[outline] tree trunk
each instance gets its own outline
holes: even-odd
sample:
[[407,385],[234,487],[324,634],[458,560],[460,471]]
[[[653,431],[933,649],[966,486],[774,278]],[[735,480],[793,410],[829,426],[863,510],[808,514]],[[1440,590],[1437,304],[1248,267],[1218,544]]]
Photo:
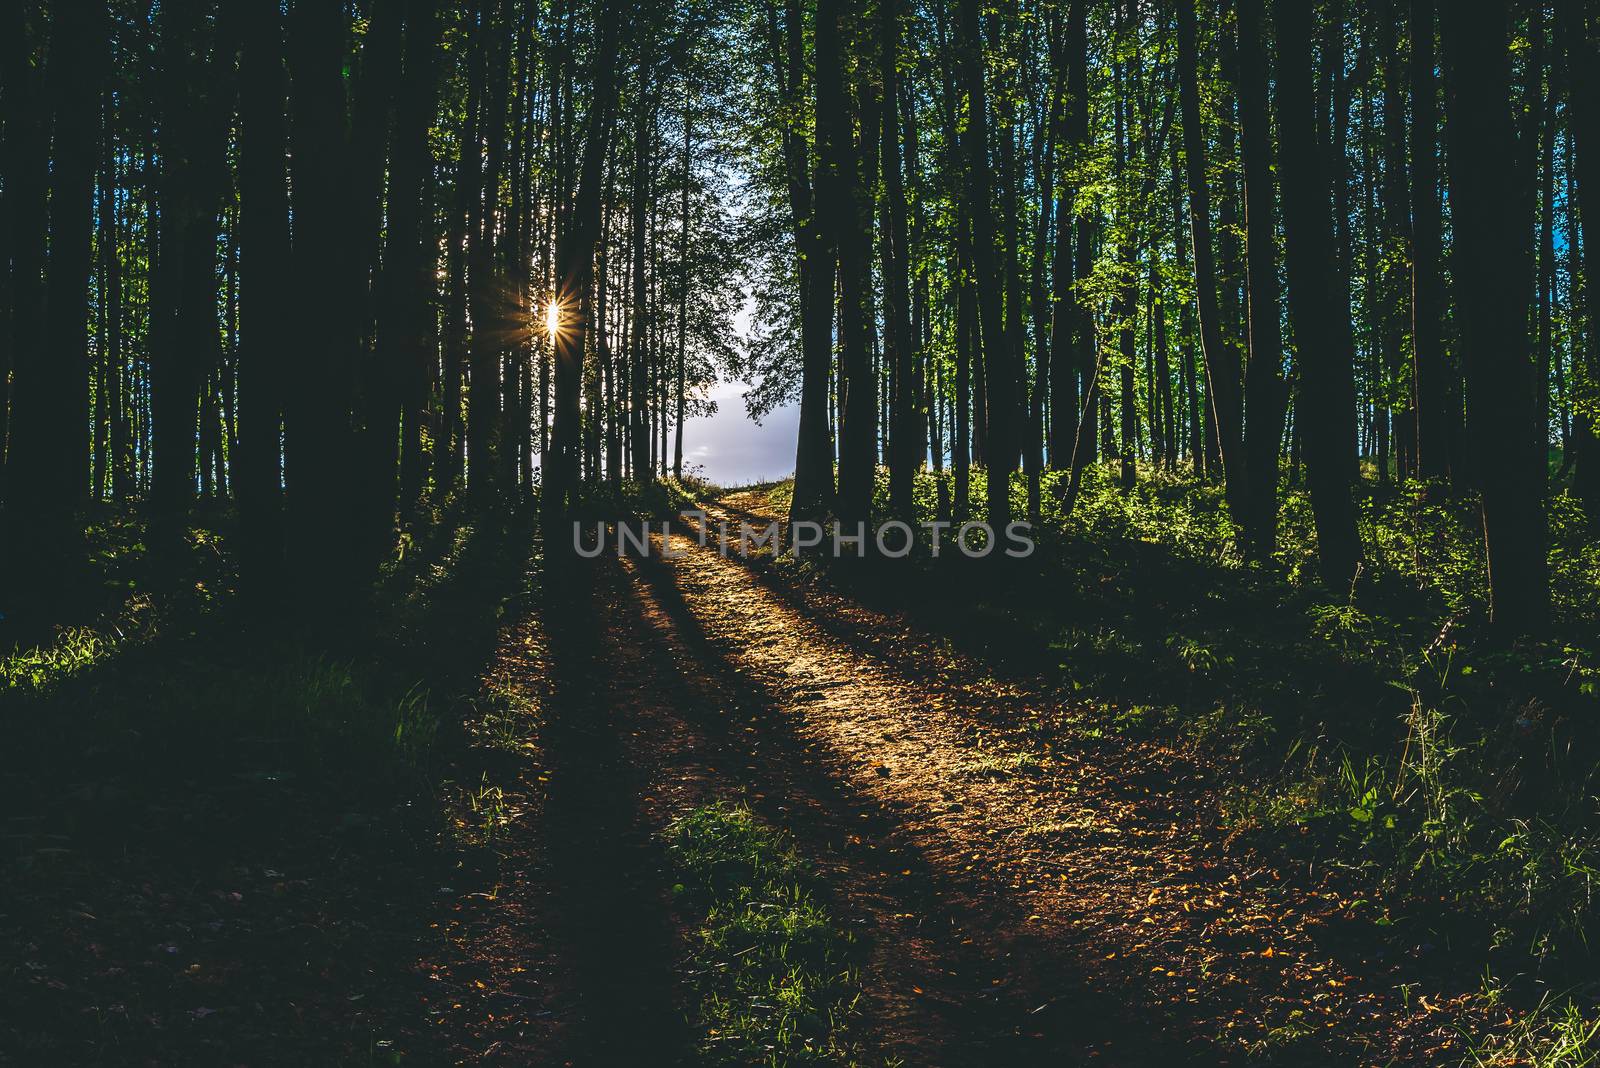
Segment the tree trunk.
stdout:
[[632,324],[631,328],[629,437],[633,477],[641,483],[650,483],[653,472],[650,455],[652,435],[648,421],[647,354],[649,313],[647,269],[647,238],[649,223],[650,126],[646,99],[649,94],[648,67],[641,65],[636,92],[633,135],[633,172],[630,190],[632,270]]
[[1549,591],[1544,500],[1536,470],[1545,460],[1531,449],[1535,386],[1527,332],[1532,279],[1532,182],[1517,173],[1519,144],[1510,108],[1509,0],[1489,0],[1471,10],[1451,8],[1443,23],[1449,88],[1448,137],[1451,162],[1450,191],[1454,240],[1452,264],[1469,401],[1468,430],[1474,446],[1472,462],[1479,489],[1489,578],[1491,623],[1511,636],[1541,629],[1549,616]]
[[1244,468],[1240,369],[1234,351],[1225,344],[1217,301],[1217,281],[1211,234],[1211,208],[1198,91],[1195,13],[1193,0],[1178,0],[1178,73],[1183,126],[1201,349],[1207,375],[1207,395],[1215,425],[1229,511],[1236,523],[1245,520],[1247,491]]
[[884,353],[893,381],[890,422],[889,493],[891,514],[904,521],[914,521],[913,482],[921,463],[922,439],[917,413],[921,391],[916,346],[909,319],[910,301],[908,278],[909,252],[900,153],[901,128],[898,66],[901,11],[896,0],[880,0],[880,70],[883,83],[882,165],[884,188],[881,250],[884,285]]
[[689,85],[686,80],[684,106],[682,118],[684,127],[683,170],[680,209],[679,257],[680,261],[679,292],[675,379],[675,405],[673,467],[673,476],[681,481],[683,474],[683,427],[686,411],[686,372],[687,319],[689,299],[689,192],[692,173],[692,117]]
[[280,587],[283,547],[281,484],[281,449],[284,397],[290,340],[283,311],[292,300],[287,159],[286,91],[282,18],[277,0],[251,0],[242,13],[243,30],[240,81],[239,231],[243,249],[240,305],[241,343],[238,361],[239,447],[233,476],[241,523],[241,584],[252,599],[271,597]]
[[992,179],[989,152],[988,107],[978,0],[960,0],[959,8],[963,82],[968,104],[968,120],[961,142],[966,164],[965,197],[972,226],[971,248],[978,300],[978,330],[984,367],[985,417],[983,450],[987,469],[988,523],[998,532],[1010,520],[1009,481],[1016,464],[1014,387],[1016,377],[1006,345],[999,269],[995,261],[995,233],[991,201]]
[[[506,133],[507,63],[502,34],[495,31],[491,0],[482,0],[478,57],[483,66],[484,99],[480,121],[484,171],[473,189],[466,236],[469,307],[473,323],[467,354],[467,485],[472,501],[480,508],[492,499],[494,492],[500,399],[501,329],[504,279],[494,266],[493,237],[497,218]],[[477,154],[480,145],[476,141],[463,149]]]
[[838,0],[819,0],[817,19],[817,135],[826,183],[819,191],[819,207],[839,254],[840,379],[841,399],[838,514],[847,524],[866,520],[870,509],[876,454],[876,382],[872,366],[869,277],[872,225],[872,189],[875,182],[878,132],[876,91],[864,76],[859,96],[860,146],[854,142],[846,88],[843,21],[845,10]]
[[[434,112],[433,61],[437,38],[433,0],[412,0],[406,16],[404,47],[404,81],[396,116],[388,201],[388,222],[382,270],[378,280],[378,316],[374,359],[366,390],[365,479],[370,489],[370,512],[363,525],[363,541],[371,562],[379,562],[393,550],[402,454],[413,454],[419,380],[426,374],[429,334],[429,295],[434,258],[423,242],[423,202],[426,174],[432,163],[427,134]],[[402,449],[402,426],[409,441]]]
[[1438,119],[1434,39],[1434,0],[1409,0],[1409,30],[1411,41],[1411,117],[1410,134],[1412,168],[1411,199],[1412,207],[1414,388],[1417,400],[1417,473],[1421,479],[1430,481],[1450,478],[1451,413],[1449,408],[1448,371],[1442,344],[1444,289],[1441,271],[1441,209],[1438,185],[1437,139]]
[[834,254],[826,228],[819,223],[813,203],[812,179],[806,139],[793,116],[803,108],[802,89],[805,68],[804,23],[800,0],[786,0],[781,30],[775,6],[769,1],[763,5],[768,47],[784,110],[782,138],[790,213],[799,261],[798,265],[802,374],[794,488],[790,518],[819,518],[831,509],[834,498],[832,443],[829,422],[829,383],[832,359],[832,322]]
[[347,229],[347,101],[343,73],[347,59],[349,27],[343,8],[301,0],[294,6],[289,37],[293,119],[292,174],[295,267],[303,332],[291,349],[299,355],[285,403],[290,564],[304,600],[338,609],[354,602],[357,582],[350,512],[353,386],[358,339],[348,333],[350,281],[345,275],[352,253],[342,245]]
[[1247,409],[1246,446],[1247,510],[1244,523],[1247,550],[1259,560],[1269,559],[1276,546],[1279,461],[1286,397],[1282,374],[1283,350],[1280,321],[1271,137],[1261,0],[1238,0],[1239,97],[1245,194],[1249,359],[1245,374]]
[[1277,100],[1289,307],[1294,327],[1300,373],[1297,418],[1304,420],[1304,449],[1316,528],[1322,580],[1332,589],[1344,590],[1353,582],[1362,557],[1351,487],[1355,458],[1352,353],[1342,339],[1338,273],[1326,154],[1316,140],[1310,77],[1312,62],[1310,8],[1290,2],[1275,9],[1279,68]]
[[[9,556],[19,563],[17,587],[25,598],[32,594],[59,596],[81,567],[73,514],[88,492],[88,437],[82,424],[89,405],[88,288],[91,273],[95,175],[98,169],[101,85],[105,76],[107,33],[103,12],[88,4],[60,4],[53,6],[45,98],[53,105],[53,145],[49,181],[49,255],[44,330],[37,333],[32,309],[21,309],[21,300],[38,298],[36,272],[43,249],[37,222],[16,218],[22,232],[13,268],[18,276],[19,343],[13,381],[12,408],[17,417],[10,428],[8,524],[11,532]],[[35,184],[42,176],[22,160],[7,174],[9,195],[12,174],[20,177],[17,212],[44,208]],[[25,40],[15,42],[7,59],[7,89],[31,80]],[[23,123],[22,139],[29,139],[35,120],[14,109],[7,118]],[[42,168],[43,152],[32,160]]]
[[584,343],[589,324],[573,313],[590,286],[596,244],[599,238],[604,160],[615,120],[619,55],[620,13],[612,2],[603,2],[596,7],[596,49],[593,62],[594,82],[575,197],[559,231],[556,255],[557,300],[565,318],[555,335],[554,414],[550,450],[545,463],[545,483],[542,502],[547,552],[566,552],[571,540],[554,526],[577,506],[580,496],[581,411],[578,402],[583,375]]
[[[1579,215],[1584,221],[1582,235],[1586,242],[1600,227],[1591,224],[1600,217],[1600,59],[1589,35],[1584,0],[1557,0],[1558,32],[1564,43],[1570,119],[1569,136],[1574,143]],[[1574,361],[1572,387],[1580,403],[1574,406],[1572,435],[1574,458],[1572,485],[1592,522],[1600,523],[1600,423],[1593,414],[1593,405],[1600,382],[1600,295],[1585,277],[1583,291],[1583,345],[1581,359]],[[1593,242],[1583,247],[1591,263],[1595,262]],[[1568,233],[1569,246],[1577,247],[1572,234]]]

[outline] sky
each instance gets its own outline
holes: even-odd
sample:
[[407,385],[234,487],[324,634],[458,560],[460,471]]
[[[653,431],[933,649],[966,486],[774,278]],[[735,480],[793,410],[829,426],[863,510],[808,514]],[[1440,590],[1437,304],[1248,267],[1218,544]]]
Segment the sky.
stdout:
[[713,388],[710,394],[719,408],[714,416],[689,418],[684,425],[684,454],[686,473],[691,470],[718,485],[729,486],[787,478],[793,472],[798,426],[798,406],[793,404],[783,406],[765,416],[759,425],[747,416],[743,399],[744,383],[726,380]]
[[[741,381],[721,379],[708,396],[717,403],[716,415],[690,418],[684,424],[685,474],[692,472],[720,486],[735,486],[783,479],[793,474],[798,428],[798,404],[789,404],[772,411],[758,424],[747,416],[743,396],[747,387]],[[747,339],[755,306],[748,299],[735,315],[733,329],[739,339]]]

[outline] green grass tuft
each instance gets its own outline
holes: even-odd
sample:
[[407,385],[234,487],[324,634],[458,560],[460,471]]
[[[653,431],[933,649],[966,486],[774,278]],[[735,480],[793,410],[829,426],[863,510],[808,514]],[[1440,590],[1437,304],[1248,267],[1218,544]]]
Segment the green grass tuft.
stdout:
[[697,1023],[703,1033],[702,1053],[708,1063],[748,1065],[854,1065],[860,1060],[847,1034],[859,995],[859,978],[852,960],[852,941],[813,894],[809,869],[781,835],[762,825],[746,807],[718,803],[697,809],[675,822],[667,832],[668,846],[678,881],[673,890],[689,913],[703,917],[692,961],[698,985]]

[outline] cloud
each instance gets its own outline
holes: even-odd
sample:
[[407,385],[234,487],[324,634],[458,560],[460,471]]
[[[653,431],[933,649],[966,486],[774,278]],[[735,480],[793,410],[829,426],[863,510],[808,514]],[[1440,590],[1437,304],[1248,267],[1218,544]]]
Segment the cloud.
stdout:
[[733,485],[782,479],[792,474],[798,427],[798,405],[786,405],[773,411],[758,425],[746,415],[743,400],[744,386],[737,382],[721,382],[710,392],[719,410],[713,416],[689,418],[684,427],[685,465],[698,465],[704,477],[718,484]]

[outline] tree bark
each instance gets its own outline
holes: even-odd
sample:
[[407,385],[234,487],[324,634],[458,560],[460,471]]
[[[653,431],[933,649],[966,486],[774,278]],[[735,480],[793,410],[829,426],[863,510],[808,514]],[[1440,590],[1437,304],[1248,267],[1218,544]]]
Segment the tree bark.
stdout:
[[[1574,143],[1579,214],[1583,222],[1584,251],[1591,264],[1596,260],[1589,237],[1600,229],[1591,223],[1600,218],[1600,60],[1591,38],[1583,0],[1557,0],[1558,33],[1564,43],[1565,68],[1571,123],[1568,131]],[[1574,462],[1572,484],[1592,522],[1600,523],[1600,425],[1593,414],[1593,405],[1600,390],[1600,297],[1584,278],[1582,318],[1584,325],[1582,355],[1573,368],[1572,387],[1579,403],[1574,406],[1572,431]],[[1569,243],[1576,245],[1569,233]]]
[[556,251],[557,300],[565,317],[555,336],[554,415],[542,502],[547,552],[567,552],[571,541],[555,522],[568,516],[580,501],[581,414],[578,400],[583,376],[584,343],[589,325],[573,313],[590,286],[596,244],[599,238],[604,160],[616,116],[620,13],[613,2],[601,2],[596,9],[596,49],[593,61],[594,83],[575,196],[561,226]]
[[1229,511],[1236,523],[1245,518],[1247,491],[1244,468],[1241,372],[1234,352],[1224,342],[1217,299],[1217,280],[1211,233],[1211,207],[1199,103],[1194,0],[1178,0],[1178,71],[1182,116],[1201,351],[1207,373],[1207,395],[1216,429]]
[[[14,370],[8,470],[9,558],[15,562],[16,587],[25,606],[31,595],[58,596],[81,568],[73,513],[88,495],[88,437],[82,424],[89,406],[88,287],[92,266],[93,198],[99,159],[99,105],[106,64],[107,32],[103,11],[90,4],[53,5],[45,97],[53,107],[53,147],[49,177],[49,251],[42,331],[32,308],[21,308],[21,301],[39,299],[38,272],[44,251],[40,221],[20,218],[21,212],[37,210],[43,218],[43,139],[36,120],[14,107],[7,119],[22,125],[18,147],[39,151],[39,156],[17,160],[6,176],[8,196],[15,192],[19,242],[12,265],[17,279],[17,357]],[[6,93],[19,86],[19,105],[32,98],[30,60],[25,36],[12,44],[7,59]]]
[[285,427],[289,559],[302,599],[337,610],[353,605],[358,587],[348,496],[352,485],[352,410],[358,339],[349,333],[350,250],[342,246],[347,230],[347,96],[343,77],[350,28],[341,6],[298,0],[292,12],[289,37],[293,134],[292,176],[295,267],[303,330],[291,348],[299,354],[286,400]]
[[901,129],[898,67],[901,11],[896,0],[880,0],[880,71],[883,84],[882,167],[884,186],[881,250],[884,285],[884,353],[893,381],[890,433],[889,492],[891,513],[902,521],[913,521],[913,481],[921,465],[922,437],[917,414],[921,392],[917,349],[909,320],[908,249],[905,196],[901,170],[900,145]]
[[1280,322],[1271,135],[1261,0],[1238,0],[1239,99],[1245,194],[1249,360],[1245,374],[1247,409],[1246,444],[1247,509],[1244,524],[1246,549],[1259,560],[1269,559],[1276,546],[1279,461],[1286,395],[1282,373],[1283,345]]
[[960,0],[959,7],[963,83],[968,103],[968,123],[961,140],[966,164],[966,200],[972,225],[972,263],[975,274],[986,402],[984,453],[987,470],[987,521],[996,532],[1010,520],[1009,482],[1016,465],[1014,384],[1016,376],[1007,348],[1003,316],[1001,281],[995,258],[995,232],[991,202],[992,176],[989,152],[988,109],[978,0]]
[[1326,151],[1316,142],[1312,92],[1311,10],[1300,3],[1286,3],[1275,9],[1279,70],[1277,101],[1289,307],[1294,327],[1300,373],[1297,417],[1304,420],[1304,449],[1318,541],[1320,569],[1324,584],[1337,591],[1350,587],[1360,565],[1361,549],[1351,488],[1355,459],[1352,353],[1342,339],[1338,275]]
[[[802,368],[794,492],[790,512],[791,519],[819,519],[831,509],[834,501],[833,449],[829,420],[829,383],[832,360],[832,334],[835,252],[826,227],[822,226],[813,201],[813,183],[806,139],[792,116],[802,110],[803,79],[806,68],[803,17],[800,0],[786,0],[781,32],[775,7],[770,1],[764,6],[771,63],[777,76],[783,121],[782,138],[790,212],[799,262],[798,267]],[[817,186],[824,184],[819,168]]]
[[1469,398],[1468,431],[1474,447],[1472,463],[1481,495],[1481,510],[1488,565],[1491,623],[1509,636],[1539,630],[1548,622],[1549,602],[1545,506],[1537,471],[1545,461],[1531,448],[1535,385],[1527,330],[1532,281],[1532,182],[1517,174],[1519,144],[1510,108],[1509,0],[1488,0],[1472,9],[1449,9],[1443,25],[1449,94],[1447,135],[1451,160],[1450,191],[1454,238],[1451,269],[1457,288],[1457,310]]
[[1411,108],[1410,141],[1413,172],[1411,187],[1412,216],[1414,388],[1417,400],[1416,454],[1418,476],[1427,482],[1450,478],[1451,414],[1449,407],[1448,369],[1442,343],[1444,289],[1441,271],[1441,208],[1438,184],[1438,115],[1434,39],[1435,33],[1434,0],[1409,0]]
[[861,145],[855,145],[846,89],[844,43],[844,6],[836,0],[819,0],[817,19],[817,136],[825,180],[818,203],[839,254],[840,382],[841,396],[838,514],[847,524],[866,520],[870,507],[876,455],[876,380],[873,373],[868,300],[872,221],[872,185],[876,180],[877,101],[869,81],[864,78],[860,93]]
[[240,112],[239,219],[242,283],[240,301],[241,344],[238,362],[239,448],[233,476],[241,523],[240,582],[251,599],[268,598],[280,589],[283,548],[281,481],[283,407],[291,340],[283,310],[291,303],[293,290],[288,198],[286,96],[282,18],[277,0],[252,0],[243,9]]

